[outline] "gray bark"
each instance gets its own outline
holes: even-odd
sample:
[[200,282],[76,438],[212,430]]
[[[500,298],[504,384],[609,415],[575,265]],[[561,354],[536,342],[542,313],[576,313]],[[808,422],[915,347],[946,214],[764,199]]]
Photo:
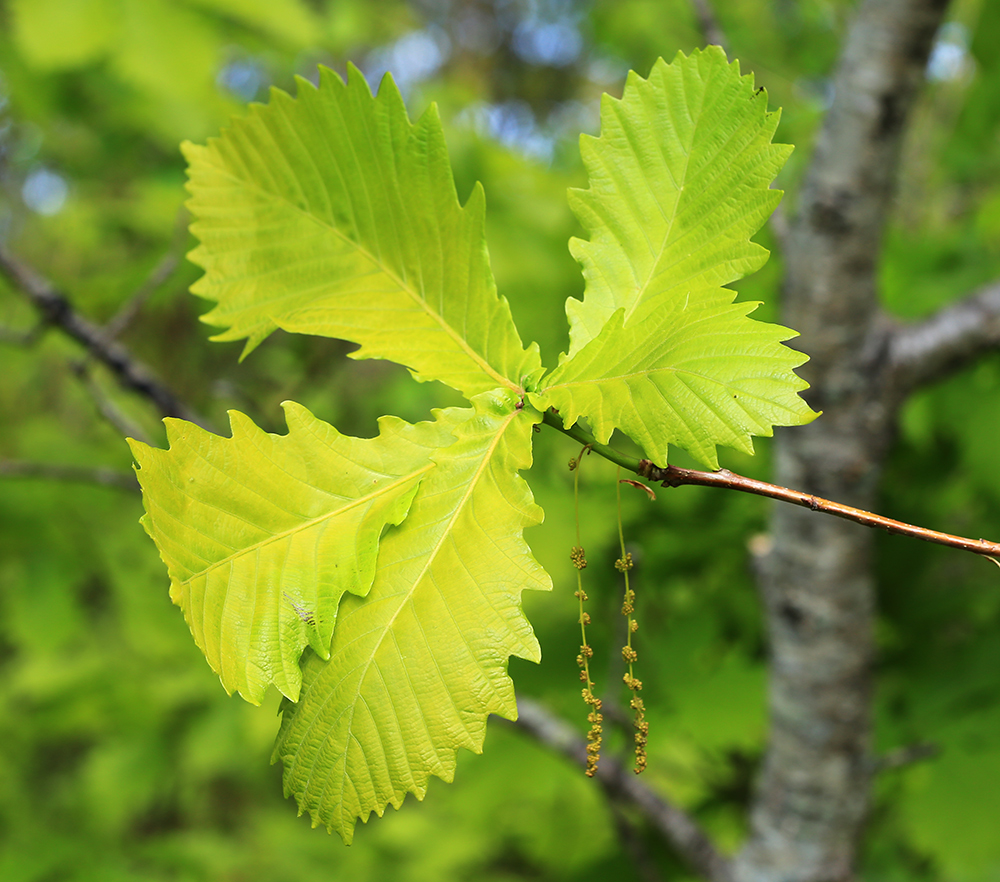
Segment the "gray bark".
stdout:
[[941,310],[923,321],[901,326],[893,332],[888,353],[892,384],[898,401],[911,391],[943,377],[1000,346],[1000,281],[995,281],[971,295]]
[[[881,467],[892,436],[901,391],[892,371],[894,328],[877,306],[876,272],[885,220],[890,209],[901,140],[947,0],[866,0],[858,11],[846,41],[835,81],[835,98],[823,126],[786,243],[787,272],[783,298],[784,321],[803,335],[795,343],[812,359],[800,372],[812,384],[806,399],[824,415],[809,426],[779,433],[776,442],[776,483],[872,510]],[[867,809],[871,769],[871,677],[875,604],[871,567],[871,533],[861,526],[778,505],[772,515],[773,548],[760,567],[759,585],[768,621],[770,641],[770,738],[752,810],[750,840],[735,860],[734,875],[741,882],[829,882],[851,879]]]

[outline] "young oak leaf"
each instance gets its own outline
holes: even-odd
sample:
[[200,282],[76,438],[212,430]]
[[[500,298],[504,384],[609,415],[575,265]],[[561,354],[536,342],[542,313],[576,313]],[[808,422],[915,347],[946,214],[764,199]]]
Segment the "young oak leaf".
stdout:
[[709,469],[719,468],[716,445],[724,445],[753,454],[752,436],[771,436],[773,425],[804,425],[816,416],[797,393],[809,385],[793,372],[807,357],[781,343],[797,334],[780,326],[751,320],[748,315],[759,303],[732,303],[733,293],[722,288],[696,292],[682,303],[659,303],[640,312],[631,324],[623,327],[624,309],[617,309],[597,338],[556,368],[546,379],[543,394],[531,397],[537,406],[554,405],[567,426],[586,416],[599,442],[606,444],[616,427],[633,439],[654,463],[667,464],[669,444],[680,446]]
[[303,689],[299,703],[283,702],[281,727],[273,756],[284,764],[285,793],[294,795],[301,811],[351,842],[357,818],[366,821],[373,810],[381,817],[388,803],[398,808],[408,791],[423,799],[431,774],[452,781],[459,746],[480,753],[489,713],[515,719],[517,710],[507,666],[511,654],[538,662],[540,649],[520,606],[524,589],[549,589],[551,582],[522,539],[523,528],[541,522],[542,514],[517,471],[531,466],[531,430],[541,417],[529,408],[518,409],[515,396],[498,391],[476,397],[476,410],[450,410],[445,413],[458,442],[433,454],[436,467],[422,482],[406,520],[384,536],[373,587],[366,598],[344,598],[328,661],[310,654],[304,661]]
[[585,416],[603,443],[616,427],[632,437],[656,463],[666,464],[669,443],[682,447],[709,468],[718,468],[717,444],[752,453],[751,435],[771,435],[775,424],[798,425],[816,417],[797,393],[808,386],[793,372],[807,357],[781,344],[796,332],[747,318],[757,304],[733,304],[735,295],[721,286],[763,266],[769,253],[749,239],[771,214],[782,194],[768,188],[792,148],[770,143],[779,115],[766,112],[766,100],[716,46],[686,57],[680,53],[671,65],[658,60],[647,81],[631,73],[622,99],[603,98],[601,138],[581,138],[581,148],[590,177],[590,189],[570,192],[572,206],[591,234],[590,241],[572,240],[571,249],[582,265],[586,282],[584,301],[568,300],[571,348],[530,399],[536,408],[556,406],[566,426]]
[[588,240],[572,239],[569,249],[582,266],[586,284],[584,300],[567,300],[572,356],[596,336],[615,310],[624,307],[626,327],[643,304],[659,299],[682,299],[695,291],[718,288],[757,270],[767,261],[768,251],[749,240],[775,210],[782,193],[768,189],[793,148],[770,143],[780,115],[767,112],[767,96],[755,92],[752,76],[740,76],[738,62],[729,63],[720,47],[710,46],[687,57],[680,52],[670,65],[659,58],[646,80],[631,71],[621,100],[603,95],[600,138],[581,136],[581,153],[588,173],[589,189],[568,191],[571,207],[591,236]]
[[196,642],[230,694],[235,691],[256,705],[271,682],[289,699],[298,699],[301,682],[300,656],[307,643],[320,657],[327,657],[342,594],[366,595],[374,577],[380,536],[387,525],[397,525],[405,518],[419,484],[434,467],[429,453],[455,440],[441,423],[408,424],[394,417],[382,417],[376,439],[346,437],[295,402],[284,402],[288,435],[267,434],[241,413],[230,411],[232,438],[219,437],[183,420],[165,419],[170,449],[160,450],[130,439],[146,509],[142,522],[168,568],[171,600],[182,608]]
[[484,237],[485,205],[482,187],[477,184],[464,208],[459,204],[437,109],[432,105],[414,125],[389,74],[374,98],[363,75],[351,65],[347,85],[334,72],[321,68],[319,88],[300,78],[297,99],[273,88],[269,106],[256,105],[205,146],[181,145],[189,164],[189,207],[196,219],[191,228],[201,243],[189,256],[206,271],[191,291],[217,303],[202,321],[226,329],[213,340],[247,339],[244,356],[275,329],[335,337],[361,344],[353,358],[387,358],[408,366],[419,380],[441,380],[469,396],[499,387],[518,389],[521,379],[541,366],[536,345],[524,350],[505,298],[497,296]]

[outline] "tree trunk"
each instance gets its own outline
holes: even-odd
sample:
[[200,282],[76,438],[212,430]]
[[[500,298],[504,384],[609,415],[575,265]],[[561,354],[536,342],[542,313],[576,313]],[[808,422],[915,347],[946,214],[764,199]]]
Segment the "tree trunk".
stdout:
[[[876,275],[883,228],[890,207],[902,137],[935,35],[947,5],[946,0],[865,0],[853,22],[835,80],[835,98],[822,129],[785,246],[784,322],[803,334],[797,344],[812,359],[800,372],[812,384],[806,399],[824,414],[809,426],[777,433],[776,483],[873,510],[881,467],[892,437],[898,401],[888,369],[892,327],[878,306]],[[872,531],[850,523],[779,504],[772,516],[773,547],[761,565],[759,581],[770,634],[770,739],[751,814],[751,837],[733,867],[738,882],[832,882],[851,878],[867,809],[871,774],[871,671],[874,654],[875,591],[871,569]]]

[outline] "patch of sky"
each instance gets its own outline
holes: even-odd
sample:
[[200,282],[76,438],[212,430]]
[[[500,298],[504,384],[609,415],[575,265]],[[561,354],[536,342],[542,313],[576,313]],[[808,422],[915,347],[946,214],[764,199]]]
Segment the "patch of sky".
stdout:
[[65,204],[69,190],[67,182],[61,175],[43,166],[38,166],[31,170],[26,177],[21,188],[22,199],[29,209],[44,216],[51,216],[60,212]]
[[969,41],[969,34],[965,26],[957,22],[949,22],[942,26],[938,33],[929,58],[926,73],[928,79],[933,82],[946,82],[958,80],[967,76],[971,71],[973,63],[968,49]]
[[554,21],[543,21],[535,19],[527,19],[517,26],[513,35],[513,49],[521,58],[529,63],[554,67],[565,67],[576,61],[580,55],[583,48],[583,38],[574,21],[565,18]]
[[480,103],[467,107],[456,119],[456,123],[470,125],[481,135],[489,137],[527,157],[543,163],[550,162],[554,153],[555,139],[541,130],[533,112],[527,102],[512,100],[496,104]]
[[385,73],[390,71],[397,85],[404,94],[414,85],[433,76],[449,58],[451,53],[451,41],[443,29],[436,25],[429,25],[423,29],[409,32],[387,47],[380,48],[370,53],[363,67],[364,73],[374,91],[377,87]]
[[584,39],[579,27],[581,12],[571,0],[531,0],[527,5],[523,15],[512,30],[512,47],[521,58],[529,63],[553,67],[565,67],[577,61],[584,49]]
[[263,65],[254,59],[250,58],[235,58],[222,66],[216,78],[216,84],[222,89],[243,102],[253,101],[267,84],[267,77]]

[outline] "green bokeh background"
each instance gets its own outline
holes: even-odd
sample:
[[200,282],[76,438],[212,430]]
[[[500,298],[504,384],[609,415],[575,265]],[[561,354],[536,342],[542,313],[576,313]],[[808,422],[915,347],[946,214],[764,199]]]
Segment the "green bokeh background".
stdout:
[[[225,695],[168,599],[165,571],[141,527],[138,495],[85,483],[0,477],[0,879],[10,882],[154,880],[576,880],[636,877],[635,847],[662,878],[685,879],[685,870],[640,819],[607,804],[582,773],[499,720],[491,722],[484,756],[462,753],[454,785],[433,781],[427,796],[360,828],[352,848],[309,826],[281,796],[280,769],[268,765],[278,699],[258,709]],[[439,53],[407,86],[413,116],[434,100],[442,108],[460,195],[484,182],[493,268],[525,340],[537,339],[550,366],[567,343],[563,301],[583,286],[565,243],[581,231],[566,206],[565,188],[585,185],[574,136],[596,130],[599,93],[620,94],[625,71],[703,44],[689,0],[507,0],[336,0],[0,0],[0,242],[54,280],[83,314],[104,323],[129,301],[164,255],[186,250],[181,139],[204,140],[271,84],[290,90],[320,62],[342,72],[351,59],[370,72]],[[877,740],[881,751],[926,742],[938,750],[932,759],[880,775],[865,850],[865,877],[892,880],[1000,881],[1000,575],[983,560],[884,536],[877,560],[881,610]],[[640,669],[651,728],[647,782],[685,805],[732,851],[745,833],[745,807],[766,736],[766,651],[752,574],[752,548],[766,542],[767,502],[696,487],[624,498],[626,535],[637,560]],[[909,137],[880,274],[885,305],[900,319],[921,317],[1000,273],[1000,3],[956,0]],[[348,347],[336,341],[276,334],[239,365],[239,344],[212,344],[197,317],[205,305],[186,293],[198,271],[182,261],[145,302],[121,339],[218,428],[235,407],[270,431],[283,431],[279,402],[293,397],[345,432],[370,436],[381,413],[417,420],[457,398],[439,384],[418,385],[394,365],[345,360]],[[153,443],[165,443],[157,415],[53,329],[22,345],[12,339],[37,321],[23,297],[0,285],[0,459],[130,469],[121,432],[98,412],[97,401],[113,405]],[[881,510],[894,517],[973,536],[1000,537],[1000,360],[992,356],[909,402],[886,475]],[[784,111],[778,139],[798,146],[780,181],[790,211],[830,89],[829,79],[853,4],[842,0],[715,0],[731,51]],[[543,648],[543,664],[510,663],[516,686],[586,730],[574,665],[578,641],[569,547],[575,544],[568,440],[547,431],[539,436],[529,481],[547,517],[527,538],[557,584],[551,595],[525,598]],[[621,681],[613,467],[592,457],[584,463],[581,520],[588,555],[599,688]],[[742,297],[766,301],[757,316],[774,317],[783,267],[777,249],[765,270],[738,285]],[[25,195],[48,171],[68,186],[59,211],[39,214]],[[754,458],[723,452],[724,465],[752,476],[768,476],[768,444]],[[562,34],[547,58],[537,33]],[[82,363],[98,396],[76,376]]]

